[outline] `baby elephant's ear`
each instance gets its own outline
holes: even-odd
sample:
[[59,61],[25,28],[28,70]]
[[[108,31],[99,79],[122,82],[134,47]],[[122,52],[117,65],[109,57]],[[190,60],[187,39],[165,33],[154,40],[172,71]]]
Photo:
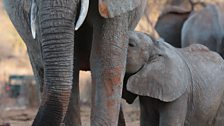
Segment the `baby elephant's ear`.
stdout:
[[180,57],[176,56],[169,58],[169,56],[167,57],[162,57],[157,60],[147,64],[138,72],[134,75],[130,77],[127,83],[127,90],[135,94],[137,94],[141,96],[147,96],[158,99],[165,102],[170,102],[178,98],[183,94],[184,94],[186,90],[189,83],[190,72],[186,64]]
[[125,13],[134,9],[139,6],[143,5],[143,2],[146,3],[146,0],[99,0],[99,11],[101,16],[105,18],[112,18],[116,16],[121,15],[123,13]]

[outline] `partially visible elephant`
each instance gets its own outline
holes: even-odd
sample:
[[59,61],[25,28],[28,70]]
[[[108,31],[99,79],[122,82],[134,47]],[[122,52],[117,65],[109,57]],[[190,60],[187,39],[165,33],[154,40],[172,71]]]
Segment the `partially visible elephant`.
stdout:
[[208,3],[207,1],[205,4],[205,1],[192,1],[194,0],[178,1],[175,0],[170,3],[171,5],[165,7],[163,10],[156,23],[155,28],[158,33],[165,41],[169,43],[173,46],[176,47],[181,48],[181,38],[182,34],[181,34],[183,26],[185,22],[193,13],[200,11],[200,9],[204,8]]
[[187,10],[183,9],[180,7],[171,7],[166,9],[165,9],[161,16],[159,18],[155,26],[155,28],[158,33],[165,41],[169,43],[175,47],[181,48],[181,33],[182,27],[184,23],[187,19],[189,16],[191,12],[191,10]]
[[138,22],[144,10],[147,0],[61,0],[4,0],[5,8],[12,22],[27,46],[28,53],[37,82],[40,86],[42,93],[42,101],[38,113],[33,122],[33,126],[57,126],[61,125],[72,126],[81,126],[79,104],[79,87],[78,83],[79,77],[79,70],[91,70],[93,87],[92,94],[91,126],[117,126],[121,98],[122,84],[125,73],[125,68],[128,44],[128,36],[127,32],[134,29]]
[[192,2],[192,0],[187,0],[183,1],[173,0],[174,1],[170,2],[171,5],[165,7],[163,10],[156,23],[155,28],[158,33],[165,41],[169,43],[173,46],[176,47],[181,48],[181,33],[183,25],[190,15],[196,11],[195,7],[196,8],[199,4],[200,5],[204,6],[204,3],[200,2]]
[[190,45],[191,44],[197,43],[202,44],[206,46],[210,49],[214,51],[216,51],[223,56],[224,56],[224,13],[223,15],[224,9],[224,4],[222,3],[218,4],[212,4],[208,5],[202,10],[191,15],[186,21],[183,26],[182,32],[181,43],[182,47],[185,47]]
[[186,20],[192,11],[192,5],[191,0],[182,0],[184,1],[176,0],[172,0],[168,3],[170,3],[170,5],[165,7],[163,10],[156,23],[155,28],[159,35],[167,42],[176,47],[180,48],[181,46],[181,31],[183,24]]
[[[159,38],[157,31],[156,32],[157,29],[161,36],[167,40],[168,38],[169,40],[174,36],[175,36],[173,39],[175,40],[176,38],[175,37],[179,34],[180,34],[181,30],[179,30],[182,24],[181,24],[188,16],[192,9],[192,7],[190,1],[191,0],[150,0],[149,2],[148,0],[148,5],[145,10],[144,14],[138,24],[135,30],[143,32],[148,33],[152,36],[156,38]],[[176,35],[175,34],[176,32],[178,34]],[[178,37],[179,39],[180,41],[180,37]],[[170,41],[173,42],[175,41]]]
[[126,71],[129,76],[125,81],[124,85],[126,90],[123,90],[123,96],[130,104],[139,95],[141,116],[140,122],[141,126],[216,126],[222,126],[224,122],[224,61],[218,53],[211,51],[205,46],[198,44],[194,44],[188,47],[179,49],[174,47],[167,43],[161,40],[155,41],[148,35],[138,32],[130,32],[130,36],[127,60],[127,67]]

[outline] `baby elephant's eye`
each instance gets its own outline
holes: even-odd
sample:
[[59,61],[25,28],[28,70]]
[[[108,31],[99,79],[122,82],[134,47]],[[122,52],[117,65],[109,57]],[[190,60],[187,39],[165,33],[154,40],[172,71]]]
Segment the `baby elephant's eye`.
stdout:
[[129,43],[130,48],[131,47],[135,47],[135,44],[133,43]]

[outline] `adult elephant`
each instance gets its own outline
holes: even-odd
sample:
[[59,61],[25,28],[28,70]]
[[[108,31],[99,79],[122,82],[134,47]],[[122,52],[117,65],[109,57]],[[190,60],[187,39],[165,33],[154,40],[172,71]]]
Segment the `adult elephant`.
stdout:
[[205,8],[198,12],[196,12],[189,17],[189,19],[187,19],[183,26],[182,32],[181,43],[183,47],[185,47],[191,44],[198,43],[202,44],[206,46],[210,49],[214,51],[216,51],[223,56],[224,56],[224,45],[223,41],[224,35],[224,14],[223,16],[224,7],[223,3],[219,3],[221,4],[210,4],[205,7]]
[[[122,83],[125,71],[126,57],[128,42],[128,38],[127,31],[134,29],[143,12],[147,0],[93,0],[89,1],[83,0],[4,0],[5,7],[14,25],[26,44],[30,59],[37,82],[41,85],[42,99],[40,107],[33,123],[33,126],[58,126],[62,124],[77,126],[81,125],[79,109],[79,97],[78,82],[79,70],[88,70],[91,68],[92,75],[93,91],[91,117],[91,126],[117,126],[120,104],[120,100],[122,89]],[[78,31],[77,29],[81,24],[84,19],[84,24]],[[87,7],[84,5],[89,5],[89,13],[87,14]],[[85,20],[86,13],[87,15]]]

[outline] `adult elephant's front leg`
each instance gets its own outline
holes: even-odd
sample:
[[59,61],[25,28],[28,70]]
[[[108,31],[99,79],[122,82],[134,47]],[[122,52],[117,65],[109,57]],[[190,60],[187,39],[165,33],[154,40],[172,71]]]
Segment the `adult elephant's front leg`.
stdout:
[[124,75],[125,69],[126,59],[128,40],[127,34],[128,26],[128,19],[126,15],[124,15],[114,18],[106,19],[99,17],[96,24],[93,25],[94,32],[90,62],[91,61],[92,80],[93,86],[91,120],[91,126],[117,126],[117,121],[118,121],[122,89],[122,83]]

